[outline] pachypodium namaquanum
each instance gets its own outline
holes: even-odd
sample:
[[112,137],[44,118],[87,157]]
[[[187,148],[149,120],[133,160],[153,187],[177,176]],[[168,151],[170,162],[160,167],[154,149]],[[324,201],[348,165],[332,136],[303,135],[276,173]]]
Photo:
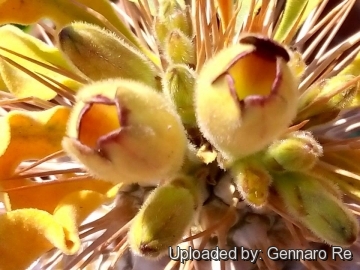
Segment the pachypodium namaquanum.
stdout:
[[[167,269],[179,268],[180,262],[169,260],[169,248],[228,249],[235,247],[266,250],[272,245],[281,249],[324,250],[331,245],[352,249],[357,243],[359,230],[360,176],[360,143],[354,130],[358,121],[360,60],[358,33],[335,44],[332,40],[355,1],[343,1],[326,16],[322,11],[328,1],[264,1],[202,0],[118,1],[62,0],[56,1],[0,0],[0,185],[6,211],[0,215],[0,270],[25,269],[38,259],[45,269],[85,269],[107,253],[107,268],[115,269],[118,261],[128,256],[141,257],[154,265],[168,259]],[[309,260],[294,261],[310,269],[342,268],[346,262]],[[285,263],[264,258],[256,261],[256,269],[283,269]],[[210,262],[186,261],[183,269],[199,269]],[[10,24],[30,25],[32,35]],[[235,262],[219,261],[219,268],[224,270]],[[100,216],[87,220],[92,213]]]

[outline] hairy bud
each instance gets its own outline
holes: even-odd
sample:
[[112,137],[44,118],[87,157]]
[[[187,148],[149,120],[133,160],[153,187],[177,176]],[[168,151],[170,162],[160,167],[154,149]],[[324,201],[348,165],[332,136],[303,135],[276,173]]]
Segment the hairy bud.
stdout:
[[195,126],[196,122],[193,102],[195,79],[196,74],[190,69],[185,65],[173,65],[168,68],[165,73],[163,77],[163,84],[164,94],[168,96],[175,106],[185,126]]
[[156,258],[167,252],[169,247],[177,245],[185,234],[187,230],[190,226],[200,205],[201,196],[199,186],[194,178],[183,176],[178,176],[165,185],[157,188],[151,193],[138,213],[135,217],[132,223],[128,234],[130,246],[132,251],[140,255],[152,258]]
[[268,195],[268,189],[272,181],[272,177],[267,171],[261,164],[251,160],[245,159],[234,163],[230,170],[233,176],[234,181],[244,200],[250,205],[256,207],[261,207],[265,205],[267,201]]
[[310,132],[301,131],[297,131],[286,135],[286,137],[280,140],[274,142],[266,151],[264,157],[264,161],[268,168],[275,171],[281,171],[285,170],[292,171],[306,171],[311,169],[315,165],[319,158],[323,154],[323,150],[321,145],[317,142]]
[[65,55],[69,58],[73,65],[92,80],[99,80],[113,78],[133,79],[141,82],[151,87],[157,88],[156,73],[153,66],[147,58],[138,51],[110,32],[97,26],[78,22],[70,25],[62,29],[59,34],[59,40],[60,48]]
[[70,155],[86,166],[89,172],[102,179],[114,182],[137,182],[141,183],[158,182],[163,178],[175,173],[181,168],[186,153],[187,141],[184,129],[175,111],[165,98],[153,89],[139,83],[126,80],[109,80],[95,83],[91,85],[84,87],[77,97],[77,101],[70,116],[67,132],[67,136],[63,140],[63,147]]
[[326,242],[332,245],[349,246],[356,241],[358,233],[358,223],[356,219],[340,200],[323,188],[321,183],[314,177],[298,173],[289,173],[279,174],[274,180],[274,186],[284,202],[289,213],[303,224],[317,236]]
[[297,81],[293,73],[287,64],[289,56],[286,50],[272,41],[261,37],[249,36],[242,39],[240,43],[224,49],[207,62],[200,72],[197,82],[195,93],[195,107],[198,124],[205,138],[209,140],[227,159],[234,160],[251,154],[261,150],[282,134],[291,122],[296,114],[296,106],[298,94],[297,87]]

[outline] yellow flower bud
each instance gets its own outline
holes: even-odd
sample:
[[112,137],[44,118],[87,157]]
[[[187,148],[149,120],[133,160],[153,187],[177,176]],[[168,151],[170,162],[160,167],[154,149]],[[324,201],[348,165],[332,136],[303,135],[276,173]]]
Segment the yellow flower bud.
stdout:
[[345,206],[341,201],[325,189],[323,187],[320,181],[313,177],[303,174],[290,172],[278,175],[274,179],[274,185],[286,206],[287,211],[296,219],[302,223],[318,237],[331,245],[349,246],[356,241],[359,229],[357,220],[351,212]]
[[266,204],[269,192],[268,189],[272,181],[272,177],[267,171],[260,163],[246,159],[247,160],[243,160],[235,162],[231,168],[231,172],[234,178],[235,183],[243,198],[248,204],[254,207],[261,207]]
[[194,218],[200,204],[201,196],[199,187],[194,179],[184,176],[178,176],[166,185],[158,187],[151,193],[138,213],[135,217],[132,223],[128,234],[130,246],[132,251],[142,256],[156,258],[167,252],[169,247],[177,245],[180,241],[190,226]]
[[290,68],[291,68],[296,76],[296,77],[301,78],[303,75],[305,71],[306,67],[306,65],[302,57],[301,53],[300,53],[297,51],[290,51],[290,59],[289,64]]
[[165,98],[159,93],[141,83],[118,79],[114,80],[101,81],[84,87],[77,96],[77,101],[70,116],[67,132],[67,136],[63,140],[63,146],[69,155],[80,161],[93,174],[99,178],[117,183],[122,182],[157,182],[163,178],[177,172],[182,167],[187,145],[187,141],[184,129],[175,111]]
[[266,151],[264,157],[264,161],[268,168],[277,171],[281,171],[285,170],[292,171],[306,171],[311,169],[315,165],[319,158],[323,154],[323,150],[321,145],[317,142],[310,132],[302,131],[297,131],[286,135],[286,137],[280,140],[274,142]]
[[183,34],[189,38],[193,38],[193,31],[190,10],[189,6],[182,7],[174,0],[168,1],[163,1],[160,5],[158,14],[154,21],[154,28],[156,35],[158,41],[161,46],[164,46],[166,39],[171,31],[176,30],[180,30]]
[[147,58],[138,51],[110,32],[95,25],[77,22],[70,25],[62,29],[59,34],[59,40],[60,48],[73,64],[78,69],[87,76],[94,80],[98,80],[112,78],[116,78],[133,79],[144,83],[152,87],[157,88],[156,73],[153,66]]
[[185,126],[196,126],[196,122],[193,101],[194,90],[195,80],[195,73],[185,65],[173,65],[168,68],[165,73],[163,77],[163,84],[164,94],[172,101],[176,108]]
[[195,51],[195,47],[190,38],[178,30],[171,31],[166,40],[165,47],[165,53],[167,57],[169,62],[181,64],[181,63],[191,65],[195,65],[196,60]]
[[356,77],[352,75],[338,75],[329,79],[323,80],[315,84],[308,89],[300,96],[298,104],[298,114],[296,118],[296,123],[308,119],[314,119],[333,112],[335,112],[329,115],[332,117],[328,117],[323,121],[328,121],[336,117],[340,111],[342,109],[350,106],[356,94],[358,87],[358,83],[345,86]]
[[224,49],[207,62],[200,72],[195,91],[195,108],[198,124],[205,137],[228,159],[232,160],[240,158],[261,150],[282,134],[291,122],[296,114],[296,104],[298,95],[296,78],[288,65],[289,56],[286,50],[279,45],[268,39],[260,37],[249,36],[242,39],[240,43]]

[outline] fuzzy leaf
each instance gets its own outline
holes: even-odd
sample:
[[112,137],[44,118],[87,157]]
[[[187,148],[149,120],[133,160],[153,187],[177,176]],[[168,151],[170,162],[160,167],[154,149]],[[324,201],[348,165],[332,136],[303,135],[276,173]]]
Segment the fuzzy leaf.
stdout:
[[51,109],[39,112],[31,112],[13,111],[9,113],[4,117],[0,118],[0,129],[2,132],[0,138],[0,179],[12,175],[19,163],[28,159],[39,159],[58,151],[61,150],[61,141],[65,133],[67,120],[69,115],[70,109],[62,106],[57,106]]
[[[25,56],[41,62],[48,65],[61,68],[65,70],[71,71],[71,68],[57,48],[49,46],[38,39],[27,34],[14,26],[8,25],[0,27],[0,47],[18,52]],[[11,64],[0,58],[0,76],[4,82],[6,88],[16,96],[20,98],[29,97],[35,97],[46,100],[53,99],[57,94],[57,93]],[[63,84],[72,89],[77,89],[80,85],[79,83],[62,75],[21,58],[3,50],[0,48],[0,56],[4,56],[14,61],[20,65],[35,73],[41,74],[51,78],[60,83]]]

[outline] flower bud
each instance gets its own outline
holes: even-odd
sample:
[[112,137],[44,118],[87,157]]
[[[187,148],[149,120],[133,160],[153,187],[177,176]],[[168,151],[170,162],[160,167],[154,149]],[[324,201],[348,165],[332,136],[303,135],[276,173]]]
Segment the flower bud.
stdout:
[[262,165],[254,161],[246,159],[234,163],[230,170],[234,178],[234,181],[244,200],[250,205],[254,207],[261,207],[265,205],[267,201],[269,191],[269,187],[272,181],[272,177]]
[[289,134],[283,139],[274,142],[266,151],[264,157],[264,161],[268,168],[275,171],[281,171],[285,170],[292,171],[306,171],[311,169],[315,165],[319,158],[323,153],[322,147],[315,139],[310,132],[302,131],[296,131]]
[[132,222],[128,235],[130,246],[132,251],[142,256],[156,258],[167,252],[169,247],[177,245],[185,234],[190,226],[194,218],[200,204],[200,194],[198,194],[200,190],[196,184],[196,181],[192,178],[184,176],[178,176],[168,183],[155,189],[149,196],[140,210],[137,214]]
[[306,65],[302,57],[301,53],[300,53],[297,51],[290,51],[290,58],[289,65],[292,70],[297,78],[301,78],[305,71],[306,67]]
[[169,62],[181,64],[181,63],[191,65],[195,65],[196,58],[195,55],[195,47],[190,39],[184,34],[180,31],[175,29],[175,30],[171,31],[166,40],[165,47],[165,53],[169,61]]
[[168,68],[165,73],[163,77],[163,84],[164,94],[168,96],[175,106],[185,126],[196,126],[196,121],[194,109],[193,100],[195,80],[195,73],[191,70],[185,65],[173,65]]
[[181,31],[183,34],[189,38],[193,38],[193,32],[191,16],[189,7],[187,6],[183,8],[178,4],[176,0],[172,0],[168,1],[161,1],[158,14],[154,21],[154,27],[157,39],[160,45],[163,47],[168,36],[170,32],[176,29]]
[[60,48],[73,64],[78,69],[92,80],[99,80],[111,78],[116,78],[133,79],[142,82],[148,86],[156,88],[157,86],[155,70],[149,60],[138,51],[130,46],[112,33],[97,26],[85,23],[76,22],[62,29],[59,34],[59,40]]
[[321,183],[314,177],[298,173],[288,172],[289,173],[279,174],[274,180],[274,185],[276,189],[286,206],[287,211],[321,239],[332,245],[349,246],[356,241],[358,233],[358,222],[351,212],[346,208],[340,200],[323,188]]
[[355,76],[351,75],[339,75],[322,81],[312,86],[308,89],[300,96],[298,104],[298,114],[296,118],[296,122],[299,122],[308,119],[312,118],[319,115],[330,113],[334,111],[337,112],[332,118],[335,118],[340,110],[350,105],[356,93],[358,88],[357,83],[346,86]]
[[232,160],[238,159],[261,150],[284,132],[296,114],[296,104],[298,95],[296,78],[287,64],[289,56],[286,50],[272,41],[265,38],[248,36],[242,39],[240,43],[224,49],[207,62],[200,72],[195,91],[195,109],[198,124],[205,138],[221,152],[225,158]]
[[79,93],[68,123],[67,136],[63,140],[63,146],[69,155],[83,163],[91,173],[99,178],[117,183],[122,182],[128,183],[133,182],[145,183],[156,182],[176,172],[181,168],[186,151],[187,141],[184,129],[176,113],[165,97],[151,88],[137,82],[119,79],[98,82],[84,87]]

